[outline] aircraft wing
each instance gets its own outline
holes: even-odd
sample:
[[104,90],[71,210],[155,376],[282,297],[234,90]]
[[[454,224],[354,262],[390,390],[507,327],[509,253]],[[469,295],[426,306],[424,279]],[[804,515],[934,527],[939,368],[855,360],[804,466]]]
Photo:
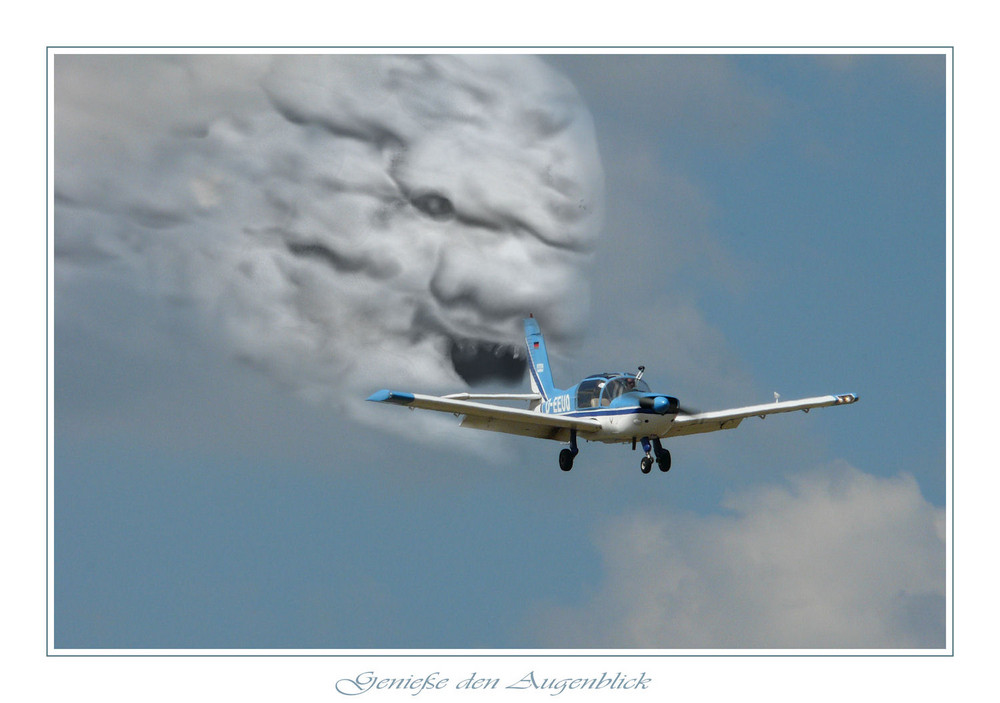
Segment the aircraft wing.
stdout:
[[[461,426],[566,441],[571,429],[586,433],[601,430],[601,424],[594,420],[570,417],[465,400],[460,397],[442,397],[386,390],[381,390],[368,397],[368,401],[389,403],[411,408],[420,408],[452,413],[465,416]],[[516,399],[532,399],[536,396],[524,395]]]
[[859,398],[852,394],[823,396],[789,401],[783,401],[739,408],[701,413],[677,415],[665,437],[688,435],[736,428],[744,418],[756,416],[763,418],[770,414],[791,412],[799,410],[807,412],[813,408],[855,403]]

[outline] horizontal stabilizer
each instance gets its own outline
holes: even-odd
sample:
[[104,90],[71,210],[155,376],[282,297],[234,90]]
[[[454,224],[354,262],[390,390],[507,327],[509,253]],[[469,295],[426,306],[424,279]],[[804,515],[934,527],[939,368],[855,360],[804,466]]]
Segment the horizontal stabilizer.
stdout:
[[541,395],[536,393],[520,394],[476,394],[465,392],[450,394],[441,397],[446,399],[465,400],[502,400],[525,401],[532,401],[541,400]]

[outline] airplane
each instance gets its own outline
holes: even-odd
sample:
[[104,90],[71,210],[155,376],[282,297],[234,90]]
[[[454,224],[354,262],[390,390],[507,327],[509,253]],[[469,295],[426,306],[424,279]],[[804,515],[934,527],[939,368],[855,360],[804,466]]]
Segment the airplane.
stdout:
[[[369,401],[452,413],[463,418],[459,426],[553,440],[570,444],[559,453],[559,468],[570,471],[579,452],[579,439],[608,443],[631,443],[633,452],[640,443],[644,452],[640,464],[641,473],[648,474],[655,460],[660,470],[666,473],[671,467],[671,453],[662,446],[662,439],[736,428],[746,418],[801,410],[807,413],[813,408],[853,404],[859,399],[855,394],[830,395],[780,402],[777,394],[771,403],[707,412],[687,412],[674,396],[652,392],[643,378],[645,367],[640,365],[636,374],[623,372],[593,374],[566,390],[557,389],[554,385],[544,338],[537,321],[531,314],[524,322],[531,393],[478,394],[466,392],[437,396],[387,390],[380,390],[368,397]],[[527,401],[528,409],[478,402],[483,401]]]

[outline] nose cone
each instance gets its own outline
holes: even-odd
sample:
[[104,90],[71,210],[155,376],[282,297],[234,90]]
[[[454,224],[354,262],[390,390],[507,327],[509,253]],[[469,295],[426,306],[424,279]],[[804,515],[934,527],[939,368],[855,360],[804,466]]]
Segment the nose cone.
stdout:
[[653,406],[654,411],[660,414],[677,413],[679,409],[679,402],[676,397],[666,396],[658,396],[654,399]]
[[640,407],[650,409],[661,415],[677,411],[678,407],[678,403],[677,398],[661,395],[655,396],[647,396],[640,398],[639,403]]

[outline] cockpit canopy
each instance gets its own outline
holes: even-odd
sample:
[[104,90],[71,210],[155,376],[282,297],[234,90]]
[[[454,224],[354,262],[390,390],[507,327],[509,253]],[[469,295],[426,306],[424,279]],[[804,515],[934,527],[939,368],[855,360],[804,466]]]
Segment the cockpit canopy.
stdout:
[[604,373],[591,376],[579,384],[577,398],[577,408],[586,408],[606,407],[616,398],[627,392],[637,391],[646,393],[650,392],[649,386],[642,380],[637,378],[634,374],[612,373]]

